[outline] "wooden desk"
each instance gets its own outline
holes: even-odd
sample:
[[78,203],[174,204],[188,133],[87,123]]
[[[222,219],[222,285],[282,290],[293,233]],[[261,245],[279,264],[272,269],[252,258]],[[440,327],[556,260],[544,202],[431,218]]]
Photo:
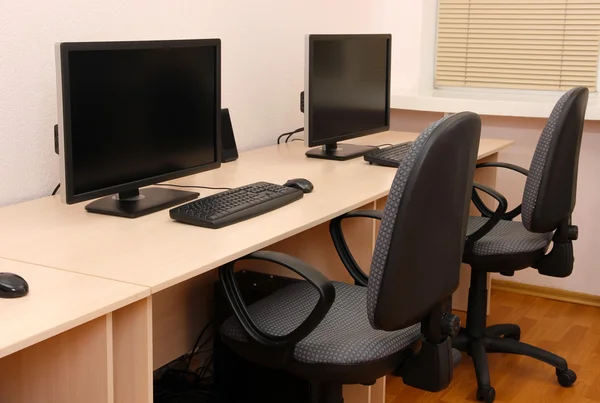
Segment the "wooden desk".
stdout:
[[[27,297],[18,299],[0,299],[0,387],[2,393],[1,402],[52,402],[71,403],[112,401],[112,394],[123,394],[123,384],[115,384],[113,370],[120,375],[120,383],[133,382],[135,374],[118,371],[117,367],[124,368],[133,357],[129,342],[137,331],[136,324],[129,321],[132,308],[140,304],[145,305],[151,291],[145,287],[17,262],[0,259],[0,271],[16,272],[26,278],[30,286],[30,292]],[[150,371],[150,362],[145,364]]]
[[[349,275],[338,260],[328,235],[327,226],[330,219],[358,208],[382,208],[396,170],[385,167],[369,165],[361,158],[343,162],[309,159],[304,156],[305,149],[301,143],[296,142],[241,153],[239,160],[224,165],[219,169],[184,178],[173,182],[182,185],[234,187],[257,181],[280,183],[295,177],[308,178],[315,186],[315,190],[299,201],[265,215],[219,230],[211,230],[173,222],[165,211],[133,220],[85,213],[84,203],[68,206],[61,203],[58,197],[49,197],[0,209],[0,223],[11,230],[0,233],[0,257],[138,285],[150,288],[152,296],[131,306],[130,327],[138,326],[133,343],[137,346],[154,346],[146,358],[157,368],[188,351],[203,324],[201,318],[210,319],[212,310],[210,305],[212,285],[216,277],[214,269],[248,253],[266,247],[292,253],[314,265],[331,279],[350,281]],[[345,223],[349,242],[359,262],[368,270],[377,223],[367,219],[357,219]],[[151,385],[147,365],[132,363],[128,371],[136,374],[138,382],[128,388],[128,400],[122,400],[122,394],[115,392],[115,401],[144,402]],[[387,132],[351,141],[358,144],[398,143],[414,139],[416,134]],[[511,141],[482,139],[479,152],[479,160],[494,161],[499,150],[510,145]],[[384,381],[374,387],[351,387],[355,396],[367,393],[373,401],[382,399]],[[495,183],[495,170],[482,170],[475,179],[492,187]],[[456,295],[464,297],[464,286]],[[202,197],[216,192],[205,190]],[[274,270],[269,267],[259,266],[264,270]]]
[[[170,219],[167,210],[133,220],[87,213],[84,209],[85,203],[70,205],[61,204],[59,197],[51,197],[0,208],[0,223],[11,230],[0,232],[0,257],[151,287],[154,293],[211,270],[227,262],[305,231],[344,213],[384,198],[388,193],[396,170],[368,164],[361,158],[343,162],[305,158],[303,145],[297,142],[277,147],[268,147],[242,153],[239,160],[224,165],[219,169],[184,178],[173,182],[177,184],[234,187],[262,180],[280,184],[291,178],[302,177],[312,181],[316,190],[299,201],[265,215],[218,230],[205,229],[175,222]],[[415,139],[415,134],[388,132],[353,140],[353,142],[370,144],[395,143]],[[504,140],[485,140],[481,142],[479,160],[493,155],[512,142]],[[201,190],[203,197],[216,191]]]

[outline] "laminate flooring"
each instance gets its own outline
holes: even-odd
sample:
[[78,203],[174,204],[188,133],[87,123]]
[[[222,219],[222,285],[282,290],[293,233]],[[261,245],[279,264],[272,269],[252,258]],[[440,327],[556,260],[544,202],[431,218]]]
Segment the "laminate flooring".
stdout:
[[[562,388],[557,381],[554,368],[531,358],[505,354],[488,354],[492,385],[496,390],[496,403],[587,403],[600,402],[600,308],[586,306],[498,291],[492,291],[491,297],[492,303],[487,325],[502,323],[515,323],[521,326],[521,341],[549,350],[565,358],[578,377],[576,382],[571,388]],[[386,394],[386,403],[451,403],[476,402],[476,382],[472,359],[464,353],[461,363],[455,368],[453,381],[447,389],[438,393],[425,392],[404,385],[401,379],[391,376],[387,377]],[[457,312],[464,326],[467,315],[463,312]]]

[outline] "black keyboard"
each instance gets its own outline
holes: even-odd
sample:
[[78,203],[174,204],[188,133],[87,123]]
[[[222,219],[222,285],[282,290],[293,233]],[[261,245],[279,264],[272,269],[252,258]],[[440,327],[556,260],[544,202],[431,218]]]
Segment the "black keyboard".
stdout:
[[303,193],[301,190],[265,182],[259,182],[229,190],[210,196],[198,199],[192,202],[177,207],[170,210],[170,217],[175,220],[194,225],[216,229],[230,225],[268,212],[286,205],[303,197]]
[[410,149],[412,142],[406,142],[387,147],[378,149],[370,152],[364,155],[364,159],[370,163],[385,166],[393,167],[397,168],[402,160]]

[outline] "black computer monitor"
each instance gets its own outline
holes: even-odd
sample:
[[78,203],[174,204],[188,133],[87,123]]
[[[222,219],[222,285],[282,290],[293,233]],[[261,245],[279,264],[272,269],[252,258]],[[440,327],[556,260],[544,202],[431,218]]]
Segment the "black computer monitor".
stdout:
[[391,34],[366,34],[364,35],[307,35],[304,101],[305,109],[305,142],[308,147],[322,146],[305,153],[309,157],[342,160],[358,157],[374,149],[374,147],[360,146],[337,142],[383,131],[389,130],[390,112]]
[[62,195],[65,202],[71,204],[108,195],[87,205],[86,211],[129,217],[137,217],[196,198],[199,193],[155,187],[139,189],[146,186],[219,167],[221,150],[220,127],[220,39],[198,40],[146,41],[139,42],[63,43],[57,45],[57,72]]

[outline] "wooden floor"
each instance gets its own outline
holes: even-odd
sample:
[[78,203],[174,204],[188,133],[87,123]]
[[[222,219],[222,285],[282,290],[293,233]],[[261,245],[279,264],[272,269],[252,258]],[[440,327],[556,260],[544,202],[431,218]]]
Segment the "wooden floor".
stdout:
[[[496,390],[496,403],[585,403],[600,402],[600,308],[590,307],[497,291],[492,291],[492,307],[487,324],[508,323],[518,323],[522,330],[522,341],[551,351],[565,358],[579,378],[572,388],[563,388],[557,383],[554,368],[530,358],[503,354],[488,354],[492,384]],[[455,370],[453,380],[449,388],[436,394],[420,391],[404,385],[400,378],[388,377],[386,403],[423,403],[442,402],[446,403],[475,402],[476,383],[472,361],[470,357],[463,355],[463,360]],[[460,313],[462,323],[465,324],[465,316]]]

